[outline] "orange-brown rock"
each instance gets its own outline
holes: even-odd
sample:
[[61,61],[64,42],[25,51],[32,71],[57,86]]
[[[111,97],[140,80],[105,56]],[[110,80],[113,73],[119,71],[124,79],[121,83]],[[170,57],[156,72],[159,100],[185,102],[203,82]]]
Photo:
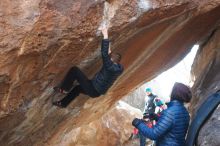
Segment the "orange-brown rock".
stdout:
[[[62,137],[68,136],[68,132],[99,119],[105,113],[121,98],[145,81],[150,79],[177,63],[189,50],[194,44],[205,39],[216,26],[220,18],[220,0],[169,0],[165,1],[159,0],[110,0],[106,2],[103,0],[97,0],[93,1],[83,0],[78,1],[72,0],[0,0],[0,118],[0,140],[2,145],[50,145],[55,141],[62,142]],[[122,53],[125,70],[123,74],[105,96],[94,99],[81,96],[75,100],[69,108],[63,110],[52,107],[51,103],[52,93],[51,88],[59,82],[71,66],[76,65],[80,67],[90,77],[100,68],[100,53],[99,45],[101,38],[99,29],[105,24],[109,26],[109,33],[112,44],[112,49]],[[61,97],[59,94],[54,97]]]
[[124,142],[128,140],[132,132],[134,127],[131,125],[131,121],[132,121],[134,117],[141,117],[141,111],[132,107],[127,104],[123,102],[118,102],[118,104],[111,109],[100,118],[95,120],[90,123],[85,125],[81,125],[81,126],[71,130],[67,129],[65,130],[68,134],[64,135],[60,138],[51,142],[50,145],[57,146],[61,145],[78,146],[82,145],[95,146],[102,146],[106,145],[106,146],[110,145],[114,146],[118,145],[122,145]]

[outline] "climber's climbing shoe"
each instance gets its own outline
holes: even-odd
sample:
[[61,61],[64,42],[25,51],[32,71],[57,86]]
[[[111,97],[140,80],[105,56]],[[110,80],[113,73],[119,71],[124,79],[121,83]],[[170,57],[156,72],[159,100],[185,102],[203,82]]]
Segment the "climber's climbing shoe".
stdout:
[[61,108],[65,108],[65,105],[64,107],[60,101],[56,101],[52,103],[53,105]]
[[63,94],[67,94],[68,92],[64,90],[57,86],[53,88],[55,92],[58,92]]

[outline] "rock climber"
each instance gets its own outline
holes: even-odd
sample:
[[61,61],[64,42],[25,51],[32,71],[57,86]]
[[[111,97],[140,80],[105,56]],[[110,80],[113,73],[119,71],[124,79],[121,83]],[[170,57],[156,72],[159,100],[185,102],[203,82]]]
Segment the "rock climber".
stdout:
[[[86,75],[77,67],[75,66],[70,69],[66,75],[60,86],[54,87],[54,90],[63,93],[67,93],[67,94],[63,99],[53,102],[53,105],[63,108],[67,107],[72,100],[73,100],[81,93],[85,94],[93,98],[94,98],[106,93],[109,88],[111,87],[118,77],[122,74],[123,70],[123,66],[124,65],[120,64],[121,59],[121,55],[120,54],[115,52],[111,52],[110,48],[109,46],[110,42],[108,38],[108,32],[107,28],[103,28],[102,31],[103,38],[101,46],[101,54],[103,63],[102,67],[96,74],[92,79],[88,79]],[[74,81],[78,81],[79,85],[77,85],[71,90]]]

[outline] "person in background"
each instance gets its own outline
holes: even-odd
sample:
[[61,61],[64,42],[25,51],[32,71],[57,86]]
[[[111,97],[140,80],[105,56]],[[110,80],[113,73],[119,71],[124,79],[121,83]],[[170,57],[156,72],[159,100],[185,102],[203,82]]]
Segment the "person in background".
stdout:
[[[155,109],[156,107],[154,101],[157,96],[152,93],[152,89],[150,88],[146,88],[146,95],[147,95],[145,99],[145,105],[143,115],[146,115],[151,116],[149,117],[155,116]],[[147,138],[143,136],[143,133],[142,135],[140,131],[139,134],[140,140],[140,144],[141,146],[146,144],[146,140]],[[150,122],[152,122],[152,123],[156,120],[151,119]],[[147,116],[143,116],[145,117]]]
[[160,115],[161,112],[167,108],[166,104],[164,102],[161,98],[157,97],[154,99],[154,103],[156,107],[155,110],[155,114]]
[[[144,114],[142,120],[143,118],[143,121],[147,127],[152,128],[153,126],[153,124],[154,118],[152,114],[145,114],[147,113]],[[147,139],[139,130],[138,133],[140,140],[140,146],[145,146],[146,144],[146,139]]]
[[145,102],[144,114],[151,114],[155,113],[155,107],[156,107],[154,103],[154,101],[155,97],[157,96],[152,93],[152,89],[150,88],[146,88],[146,93],[147,97],[145,98],[147,98]]
[[190,118],[189,113],[185,107],[184,108],[184,103],[189,103],[192,97],[191,91],[189,87],[181,83],[175,83],[172,90],[171,95],[171,100],[169,104],[168,103],[168,108],[162,112],[157,123],[151,128],[147,127],[141,119],[136,118],[132,121],[132,125],[135,127],[146,137],[156,141],[156,146],[185,146],[185,138],[189,124]]
[[[156,113],[147,114],[149,115],[144,117],[145,121],[147,121],[148,125],[148,127],[152,128],[153,126],[154,125],[155,125],[159,118],[162,111],[166,109],[166,106],[164,102],[163,102],[161,98],[157,97],[155,97],[154,101],[155,107],[156,105],[155,112]],[[146,144],[146,140],[147,138],[142,134],[140,133],[142,132],[139,132],[140,142],[140,146],[145,146]],[[155,145],[155,141],[152,141],[151,146],[154,146]]]
[[[140,139],[140,146],[145,146],[146,144],[146,137],[144,136],[143,135],[137,128],[134,128],[132,133],[130,137],[129,136],[129,140],[135,139],[138,138]],[[153,124],[152,120],[153,121],[154,120],[153,117],[154,119],[153,115],[145,114],[144,114],[142,119],[141,119],[147,127],[152,128]]]

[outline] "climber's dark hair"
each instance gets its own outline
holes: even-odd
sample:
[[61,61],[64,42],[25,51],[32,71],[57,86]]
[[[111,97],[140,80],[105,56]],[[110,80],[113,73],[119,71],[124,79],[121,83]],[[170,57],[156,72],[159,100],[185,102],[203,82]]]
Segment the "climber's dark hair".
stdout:
[[192,94],[190,88],[187,86],[181,83],[178,83],[176,82],[173,87],[171,94],[171,100],[178,100],[182,102],[190,102],[191,98],[192,98]]

